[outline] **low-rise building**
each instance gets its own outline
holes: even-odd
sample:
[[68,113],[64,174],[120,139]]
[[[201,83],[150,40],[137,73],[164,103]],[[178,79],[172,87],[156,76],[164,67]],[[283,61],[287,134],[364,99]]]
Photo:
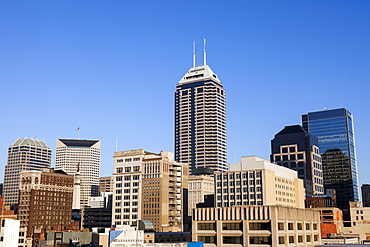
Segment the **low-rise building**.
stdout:
[[[49,231],[51,232],[47,232],[47,239],[46,243],[41,246],[43,246],[47,247],[52,246],[83,246],[89,246],[93,243],[93,239],[92,238],[93,232],[81,231],[72,231],[68,232],[54,231]],[[71,244],[76,244],[74,245],[69,245]]]
[[7,205],[6,207],[4,204],[4,197],[0,197],[0,209],[1,211],[0,220],[5,219],[12,219],[16,220],[17,218],[17,214],[16,216],[15,210],[11,210],[11,206]]
[[136,227],[124,226],[118,226],[118,227],[111,231],[110,230],[109,239],[109,246],[112,247],[117,247],[138,246],[143,246],[144,240],[144,232],[145,231],[136,229]]
[[192,240],[204,242],[204,247],[233,246],[237,247],[260,246],[313,246],[321,243],[320,238],[320,216],[318,211],[280,206],[236,206],[232,207],[206,208],[196,208],[193,213],[192,234]]
[[370,207],[363,207],[361,206],[361,202],[349,202],[350,207],[349,212],[350,210],[350,222],[344,222],[344,232],[349,233],[366,234],[367,236],[368,237],[365,237],[370,239]]
[[325,238],[333,234],[338,234],[343,232],[343,216],[342,212],[339,208],[327,207],[323,207],[321,208],[313,208],[313,210],[316,210],[320,212],[320,220],[321,238]]
[[20,220],[9,219],[3,219],[1,220],[0,237],[0,247],[9,247],[18,246],[20,224]]
[[188,182],[189,180],[189,193],[188,191],[189,197],[188,195],[189,209],[188,213],[190,217],[192,215],[192,211],[195,207],[196,209],[196,204],[200,203],[204,203],[204,198],[206,195],[210,195],[214,194],[214,175],[206,174],[200,174],[198,175],[189,175]]
[[303,184],[303,180],[298,178],[297,172],[288,168],[271,163],[264,159],[255,156],[243,157],[240,163],[234,163],[230,164],[230,171],[226,172],[215,172],[215,186],[216,190],[215,207],[228,207],[236,205],[280,205],[299,208],[304,208],[305,190]]
[[337,203],[336,202],[336,190],[334,189],[327,189],[325,194],[321,194],[306,198],[305,203],[305,207],[308,208],[312,208],[331,207],[336,207]]

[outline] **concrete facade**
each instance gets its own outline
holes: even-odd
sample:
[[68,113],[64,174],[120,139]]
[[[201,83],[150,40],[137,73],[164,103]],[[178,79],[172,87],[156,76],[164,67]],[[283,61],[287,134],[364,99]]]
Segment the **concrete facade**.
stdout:
[[150,220],[154,225],[155,231],[183,231],[183,226],[186,220],[188,213],[188,205],[187,201],[188,193],[188,176],[189,170],[187,164],[178,163],[173,160],[173,153],[163,151],[159,154],[147,152],[142,149],[137,150],[114,152],[114,170],[112,218],[112,225],[135,225],[138,220]]
[[20,222],[19,220],[9,219],[3,219],[1,220],[0,239],[0,247],[13,247],[18,245],[19,236]]
[[192,229],[192,241],[203,241],[205,247],[213,247],[220,246],[224,247],[273,246],[313,246],[321,243],[320,236],[320,219],[319,212],[314,210],[293,208],[278,206],[235,206],[226,208],[200,208],[194,210]]
[[188,213],[190,217],[192,215],[192,211],[195,207],[196,209],[196,204],[200,203],[204,203],[204,196],[207,195],[214,194],[214,175],[190,175],[188,180],[189,182],[189,209]]
[[65,139],[57,139],[56,144],[56,156],[55,169],[62,170],[70,175],[76,175],[78,168],[79,168],[81,182],[80,183],[80,204],[81,208],[87,205],[89,196],[99,196],[100,161],[100,141],[96,140]]
[[266,160],[255,156],[243,157],[240,163],[234,163],[230,164],[230,172],[215,172],[215,185],[216,191],[215,203],[216,207],[228,207],[236,205],[280,205],[299,208],[304,208],[305,191],[303,185],[303,180],[297,177],[297,172],[287,168],[273,164]]
[[361,206],[361,202],[351,202],[349,203],[350,207],[350,220],[351,218],[350,227],[345,226],[350,224],[345,224],[344,231],[344,232],[349,233],[367,234],[370,240],[370,207],[363,207]]
[[321,238],[325,238],[331,235],[331,234],[335,234],[342,233],[343,231],[343,216],[342,212],[339,208],[331,207],[322,207],[320,208],[312,208],[312,210],[316,210],[320,212],[320,220]]
[[100,193],[107,192],[113,192],[113,177],[111,176],[107,177],[100,177],[99,182]]
[[4,186],[3,190],[4,202],[5,206],[12,206],[18,203],[18,194],[20,181],[19,174],[21,171],[34,170],[40,170],[44,167],[50,167],[51,163],[51,149],[42,141],[37,140],[28,138],[19,139],[9,147],[8,152],[8,159],[6,167],[5,165],[4,178]]

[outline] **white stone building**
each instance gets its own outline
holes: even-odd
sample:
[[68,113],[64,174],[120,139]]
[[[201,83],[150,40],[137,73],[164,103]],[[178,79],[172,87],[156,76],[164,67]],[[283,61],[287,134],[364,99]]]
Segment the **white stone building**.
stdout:
[[2,219],[1,229],[0,234],[0,247],[13,247],[18,246],[19,235],[20,225],[20,220],[6,219]]
[[56,146],[56,155],[55,170],[62,170],[70,175],[76,175],[79,166],[80,176],[80,206],[82,208],[88,204],[88,198],[92,196],[99,196],[100,161],[100,141],[96,140],[65,139],[57,139]]

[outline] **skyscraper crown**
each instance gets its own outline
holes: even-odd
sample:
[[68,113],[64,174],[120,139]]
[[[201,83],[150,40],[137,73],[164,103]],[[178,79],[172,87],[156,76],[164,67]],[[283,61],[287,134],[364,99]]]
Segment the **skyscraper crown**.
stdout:
[[188,83],[194,82],[202,80],[210,79],[219,83],[220,83],[220,79],[219,81],[218,77],[211,69],[208,65],[201,65],[203,66],[194,67],[189,70],[183,77],[179,82],[179,84]]

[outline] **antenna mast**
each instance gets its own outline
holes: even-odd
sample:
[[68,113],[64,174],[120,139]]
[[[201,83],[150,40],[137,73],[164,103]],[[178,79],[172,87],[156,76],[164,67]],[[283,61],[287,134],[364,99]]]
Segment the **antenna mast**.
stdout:
[[197,67],[196,66],[196,62],[195,47],[195,41],[193,41],[193,56],[192,54],[193,60],[193,68]]
[[206,61],[206,39],[204,39],[204,46],[203,59],[204,59],[203,64],[206,65],[207,64]]

